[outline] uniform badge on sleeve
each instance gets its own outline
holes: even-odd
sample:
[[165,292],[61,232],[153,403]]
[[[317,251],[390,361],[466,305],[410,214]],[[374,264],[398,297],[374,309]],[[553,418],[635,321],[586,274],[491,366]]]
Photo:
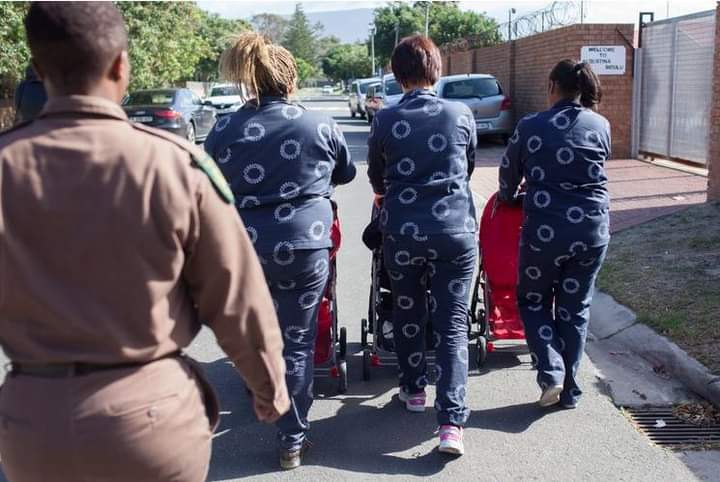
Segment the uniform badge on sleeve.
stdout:
[[208,177],[216,190],[223,200],[230,204],[234,204],[235,200],[234,195],[224,176],[213,159],[208,154],[197,155],[193,154],[192,157],[193,165],[202,170]]

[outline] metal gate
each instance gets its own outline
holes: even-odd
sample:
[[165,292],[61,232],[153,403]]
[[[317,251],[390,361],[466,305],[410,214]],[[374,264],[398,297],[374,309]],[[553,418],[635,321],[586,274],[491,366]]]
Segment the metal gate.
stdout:
[[647,24],[642,31],[642,44],[636,55],[635,92],[640,94],[637,99],[639,103],[636,107],[636,125],[640,128],[635,150],[645,154],[706,164],[708,156],[710,117],[712,90],[715,37],[715,10],[682,17],[663,20]]

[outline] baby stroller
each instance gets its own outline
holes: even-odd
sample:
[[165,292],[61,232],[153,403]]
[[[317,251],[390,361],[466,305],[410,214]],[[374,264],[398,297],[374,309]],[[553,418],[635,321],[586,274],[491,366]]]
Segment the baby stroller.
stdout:
[[348,386],[348,380],[346,356],[347,352],[347,331],[345,327],[338,329],[338,312],[336,291],[337,271],[337,253],[341,244],[341,232],[336,203],[332,200],[333,216],[333,222],[330,234],[332,245],[330,253],[329,274],[328,283],[319,309],[318,316],[317,334],[314,353],[315,374],[321,376],[329,376],[338,379],[338,393],[346,393]]
[[[496,193],[487,202],[481,218],[479,247],[480,269],[475,284],[471,301],[471,311],[474,315],[479,327],[477,337],[477,361],[479,368],[484,364],[488,355],[499,347],[495,342],[502,340],[525,340],[524,327],[518,309],[516,291],[518,271],[518,253],[521,228],[523,221],[523,211],[521,205],[508,205],[497,201]],[[503,345],[503,349],[514,350],[518,348],[517,344]]]

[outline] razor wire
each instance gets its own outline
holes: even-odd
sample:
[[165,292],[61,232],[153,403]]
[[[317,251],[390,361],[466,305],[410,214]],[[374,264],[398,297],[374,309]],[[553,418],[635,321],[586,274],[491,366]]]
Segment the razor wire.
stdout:
[[503,39],[508,40],[508,33],[512,39],[522,38],[550,30],[582,22],[585,15],[584,9],[587,9],[587,2],[575,1],[556,1],[542,9],[522,15],[513,19],[509,22],[504,22],[498,26],[498,33]]

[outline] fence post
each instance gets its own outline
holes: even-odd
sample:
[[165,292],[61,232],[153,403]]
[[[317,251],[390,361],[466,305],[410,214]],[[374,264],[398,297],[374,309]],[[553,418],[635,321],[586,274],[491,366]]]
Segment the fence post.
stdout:
[[678,22],[673,23],[672,34],[671,53],[669,79],[670,83],[670,89],[668,115],[667,150],[666,155],[668,159],[672,158],[673,137],[674,125],[673,118],[676,93],[675,71],[677,67],[677,44]]
[[635,51],[633,70],[634,70],[633,85],[632,119],[631,132],[631,158],[638,158],[640,147],[640,141],[642,129],[642,118],[643,90],[642,86],[643,80],[643,49],[638,47]]

